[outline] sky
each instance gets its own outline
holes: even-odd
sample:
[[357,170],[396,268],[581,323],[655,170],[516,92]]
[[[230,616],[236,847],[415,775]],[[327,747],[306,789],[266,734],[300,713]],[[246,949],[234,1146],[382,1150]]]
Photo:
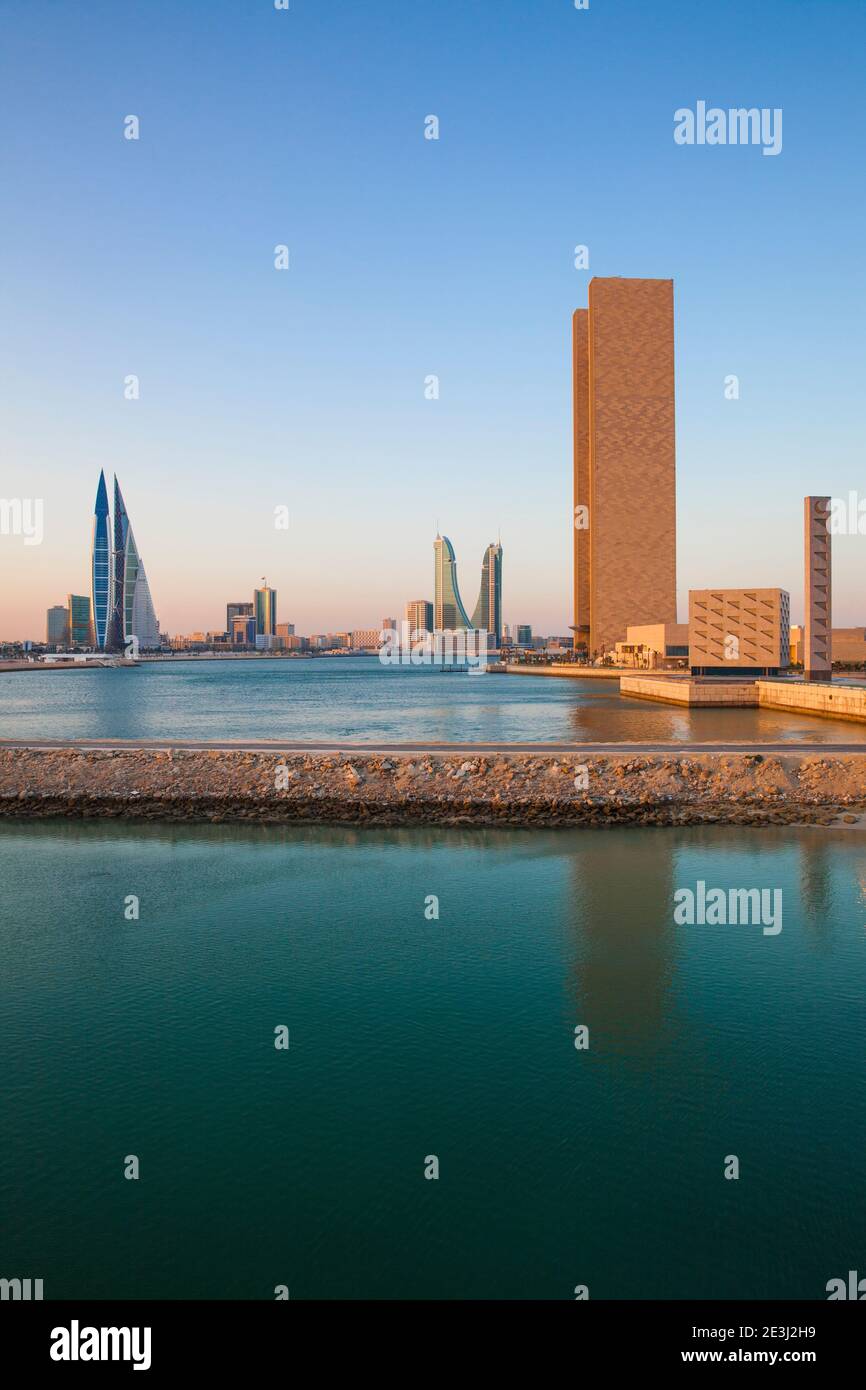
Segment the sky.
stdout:
[[[278,591],[278,617],[303,633],[373,627],[433,591],[433,540],[439,527],[454,543],[464,603],[474,607],[484,546],[502,536],[504,619],[546,633],[568,632],[572,586],[571,317],[594,274],[673,278],[675,302],[679,606],[684,621],[689,587],[781,586],[791,591],[793,621],[802,618],[802,497],[866,495],[862,434],[865,282],[862,72],[866,8],[859,0],[593,1],[582,11],[570,0],[299,0],[281,11],[269,0],[0,0],[0,498],[43,499],[43,543],[0,533],[0,639],[44,638],[46,607],[88,590],[91,519],[99,471],[117,472],[164,631],[223,629],[226,601],[247,599],[264,576]],[[675,110],[708,106],[783,109],[783,150],[674,143]],[[866,535],[834,540],[834,624],[866,624]],[[139,117],[139,140],[123,138],[127,116]],[[575,245],[588,246],[589,268],[575,269]],[[274,269],[278,245],[289,247],[289,270]],[[439,118],[439,140],[424,139],[429,115]],[[426,399],[425,380],[439,377],[439,399]],[[140,398],[125,399],[126,378],[135,375]],[[734,375],[740,398],[726,399],[725,379]],[[288,528],[275,527],[275,508],[288,508]]]

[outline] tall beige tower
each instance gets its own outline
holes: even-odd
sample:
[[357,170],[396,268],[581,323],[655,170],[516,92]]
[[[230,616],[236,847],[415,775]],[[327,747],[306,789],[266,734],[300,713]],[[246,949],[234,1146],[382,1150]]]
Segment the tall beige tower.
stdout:
[[806,680],[829,681],[832,677],[831,539],[829,524],[831,499],[827,497],[809,496],[804,499],[804,606],[805,610],[803,647],[804,675]]
[[588,309],[575,312],[573,330],[574,439],[574,645],[586,643],[590,654],[602,653],[625,639],[628,624],[676,623],[676,544],[673,281],[598,277],[590,281]]
[[589,473],[589,382],[588,349],[589,311],[580,308],[573,314],[573,360],[574,496],[574,604],[574,645],[590,650],[591,630],[590,587],[590,549],[589,512],[590,496]]

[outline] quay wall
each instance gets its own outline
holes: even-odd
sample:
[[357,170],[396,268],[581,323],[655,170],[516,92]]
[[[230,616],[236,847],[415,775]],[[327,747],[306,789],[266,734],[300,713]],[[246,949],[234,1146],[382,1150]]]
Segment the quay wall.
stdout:
[[805,713],[830,718],[866,722],[866,686],[846,686],[836,682],[801,682],[791,683],[780,681],[760,680],[756,682],[761,707],[780,709],[800,714]]
[[685,677],[645,676],[622,676],[619,692],[624,696],[643,698],[695,707],[728,707],[741,708],[756,707],[759,701],[754,682],[722,682],[702,683]]
[[585,680],[617,680],[630,668],[614,667],[592,667],[569,663],[559,663],[548,665],[525,663],[507,663],[503,665],[488,667],[488,673],[496,673],[567,678]]

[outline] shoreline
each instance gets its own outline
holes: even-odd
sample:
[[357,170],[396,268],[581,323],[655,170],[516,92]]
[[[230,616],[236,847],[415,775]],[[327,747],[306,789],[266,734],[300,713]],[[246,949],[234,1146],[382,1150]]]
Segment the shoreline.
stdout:
[[386,751],[357,748],[311,751],[278,744],[266,748],[165,746],[76,747],[0,746],[0,819],[71,817],[189,822],[382,826],[426,825],[532,828],[590,825],[833,825],[866,828],[866,751],[838,752],[829,744],[814,752],[787,746],[766,754],[756,751],[695,751],[670,745],[662,752],[592,750],[592,746],[563,749],[477,750],[453,749]]

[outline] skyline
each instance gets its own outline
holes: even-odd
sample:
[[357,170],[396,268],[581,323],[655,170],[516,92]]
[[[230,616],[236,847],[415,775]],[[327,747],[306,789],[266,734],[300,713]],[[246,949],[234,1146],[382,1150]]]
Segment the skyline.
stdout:
[[[0,1189],[6,1196],[0,1306],[45,1305],[51,1360],[147,1367],[285,1365],[286,1333],[326,1304],[570,1302],[600,1355],[621,1359],[611,1334],[629,1322],[628,1363],[841,1363],[850,1350],[823,1301],[866,1299],[865,1213],[851,1196],[866,1125],[862,1062],[866,937],[866,483],[863,464],[865,0],[435,0],[84,0],[5,0],[0,11],[0,396],[0,937],[6,1106]],[[189,1324],[207,1304],[239,1326],[203,1340]],[[39,1359],[28,1314],[18,1340]]]
[[[37,547],[0,535],[0,638],[38,636],[48,606],[90,587],[83,559],[93,468],[116,469],[125,478],[161,624],[169,633],[219,627],[226,595],[266,572],[299,632],[361,626],[429,589],[428,548],[439,517],[460,556],[476,555],[500,529],[510,558],[504,620],[564,633],[571,620],[570,320],[594,275],[674,278],[677,394],[678,619],[684,620],[688,588],[750,584],[787,588],[801,622],[802,496],[846,497],[863,476],[858,395],[866,359],[861,336],[860,196],[852,183],[865,131],[856,69],[866,17],[839,3],[816,10],[732,3],[718,16],[676,9],[677,52],[653,9],[626,0],[614,7],[440,6],[437,23],[385,2],[363,14],[297,5],[284,14],[212,4],[213,34],[195,16],[156,2],[146,16],[95,3],[86,15],[53,12],[51,52],[40,46],[45,16],[20,5],[9,35],[0,113],[11,136],[3,157],[11,208],[1,231],[8,333],[0,356],[8,400],[0,430],[4,497],[45,498],[45,540]],[[784,110],[784,148],[769,160],[758,149],[678,146],[673,113],[702,101]],[[834,537],[834,611],[839,626],[863,623],[863,536]],[[140,114],[141,140],[123,140],[127,113]],[[273,270],[274,246],[291,247],[290,271]],[[190,70],[181,54],[204,42],[206,62]],[[440,117],[440,140],[424,141],[427,113]],[[739,376],[739,400],[724,399],[727,375]],[[128,376],[139,377],[140,399],[123,399]],[[576,244],[590,248],[586,270],[573,266]],[[288,530],[274,529],[275,507],[288,507]],[[424,397],[429,375],[440,377],[439,399]]]

